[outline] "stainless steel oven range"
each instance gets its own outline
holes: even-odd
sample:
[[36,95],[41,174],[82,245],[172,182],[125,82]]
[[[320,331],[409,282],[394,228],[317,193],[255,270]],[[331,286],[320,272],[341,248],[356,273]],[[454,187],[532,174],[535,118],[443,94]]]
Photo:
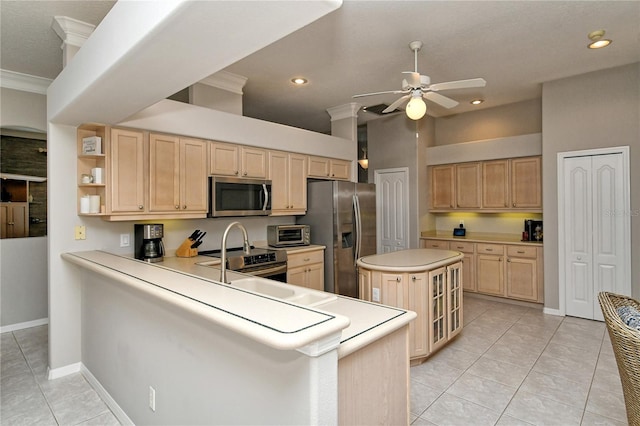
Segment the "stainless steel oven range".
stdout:
[[[227,269],[230,270],[283,282],[286,282],[287,268],[287,254],[286,250],[256,248],[252,246],[249,254],[244,253],[242,247],[232,248],[227,248]],[[211,250],[207,251],[200,251],[198,255],[221,258],[221,254],[220,250]]]

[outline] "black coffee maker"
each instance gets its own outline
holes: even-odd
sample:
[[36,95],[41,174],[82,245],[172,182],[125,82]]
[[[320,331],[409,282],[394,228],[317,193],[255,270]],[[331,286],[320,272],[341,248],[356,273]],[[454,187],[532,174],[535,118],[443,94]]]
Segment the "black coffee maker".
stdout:
[[135,249],[135,258],[141,260],[149,262],[162,262],[164,255],[164,247],[162,242],[163,234],[163,224],[134,224]]

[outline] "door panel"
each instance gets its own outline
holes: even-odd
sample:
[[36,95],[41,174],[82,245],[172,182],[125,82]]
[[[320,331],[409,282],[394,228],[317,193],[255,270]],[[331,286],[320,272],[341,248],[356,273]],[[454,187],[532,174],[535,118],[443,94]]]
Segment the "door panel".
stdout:
[[378,170],[375,172],[376,180],[376,195],[379,205],[379,213],[378,222],[381,235],[380,242],[380,251],[384,253],[407,249],[409,248],[408,213],[408,179],[406,170]]

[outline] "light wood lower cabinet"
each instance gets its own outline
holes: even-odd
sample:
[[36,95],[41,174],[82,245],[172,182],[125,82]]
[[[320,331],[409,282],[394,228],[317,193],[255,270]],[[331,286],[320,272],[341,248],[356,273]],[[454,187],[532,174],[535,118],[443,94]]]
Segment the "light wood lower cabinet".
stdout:
[[338,360],[338,425],[409,425],[410,393],[408,337],[408,325],[400,329],[372,343],[357,351]]
[[465,255],[462,265],[464,278],[463,282],[464,290],[483,294],[539,303],[543,303],[543,250],[542,246],[489,243],[477,243],[465,241],[449,241],[441,239],[422,239],[421,246],[425,248],[430,248],[459,251]]
[[287,265],[287,283],[320,291],[324,291],[324,249],[318,249],[313,251],[307,251],[300,253],[288,254]]
[[359,268],[358,275],[361,299],[414,311],[418,316],[409,326],[409,352],[412,363],[419,363],[442,347],[462,329],[462,262],[456,262],[430,271],[403,273],[393,273]]

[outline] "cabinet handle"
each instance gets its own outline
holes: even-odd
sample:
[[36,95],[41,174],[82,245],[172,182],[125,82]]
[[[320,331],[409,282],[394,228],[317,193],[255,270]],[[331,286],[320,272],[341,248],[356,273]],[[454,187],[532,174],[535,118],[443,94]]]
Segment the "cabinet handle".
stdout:
[[305,262],[310,261],[310,258],[305,258],[303,259]]
[[401,279],[398,275],[398,277],[396,277],[396,281],[399,282],[401,281]]
[[491,252],[494,250],[491,248],[487,248],[486,251]]
[[183,209],[187,209],[187,205],[183,205]]
[[416,275],[412,276],[412,281],[415,281],[416,280],[416,276],[414,276]]
[[512,203],[514,204],[511,206],[516,207],[516,203]]
[[517,251],[517,253],[522,254],[526,253],[524,252],[526,251]]
[[509,262],[510,264],[511,260],[510,257],[509,259],[508,257],[507,262]]
[[140,210],[142,210],[144,208],[143,205],[139,205],[138,208]]
[[245,176],[247,176],[248,173],[246,171],[242,174]]
[[179,205],[175,205],[175,209],[179,209],[181,207]]
[[455,247],[458,249],[463,249],[463,247],[459,246]]
[[239,174],[239,171],[236,170],[234,174],[237,175]]

